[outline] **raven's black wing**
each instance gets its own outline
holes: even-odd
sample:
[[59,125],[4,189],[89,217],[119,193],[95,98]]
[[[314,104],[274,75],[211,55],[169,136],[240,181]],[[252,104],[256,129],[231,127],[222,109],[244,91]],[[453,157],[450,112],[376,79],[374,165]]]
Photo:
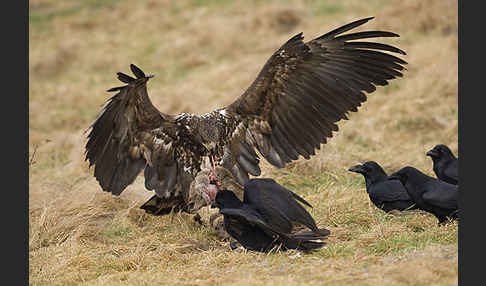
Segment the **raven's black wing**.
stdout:
[[457,184],[459,180],[458,175],[458,160],[456,159],[447,165],[447,166],[444,171],[444,175],[449,179],[451,183],[455,181],[456,185]]
[[372,185],[370,191],[369,189],[369,194],[370,198],[375,199],[381,202],[390,202],[402,200],[411,200],[411,199],[402,183],[398,180],[388,180]]
[[[251,245],[254,250],[266,251],[271,249],[271,247],[282,243],[285,249],[291,249],[310,250],[322,247],[325,244],[320,240],[325,238],[330,232],[324,228],[321,233],[310,232],[295,234],[286,233],[282,232],[272,224],[264,221],[250,211],[243,209],[236,209],[226,208],[219,211],[225,216],[225,226],[227,218],[231,220],[231,233],[236,234],[237,238],[251,241],[242,242],[249,245]],[[244,223],[256,226],[264,232],[268,236],[262,236],[263,233],[257,232],[250,237],[246,234],[242,233],[245,228]],[[241,233],[237,234],[239,230]],[[257,241],[254,239],[260,239]],[[258,245],[260,247],[254,247]]]
[[281,231],[289,233],[293,226],[288,222],[296,222],[306,226],[313,231],[317,231],[316,223],[312,217],[298,201],[306,201],[293,192],[289,190],[277,183],[272,179],[264,178],[266,179],[252,179],[245,184],[244,202],[253,205],[263,216],[270,224],[278,226]]
[[220,214],[236,217],[247,222],[249,224],[253,226],[257,226],[270,236],[279,235],[283,233],[277,228],[270,223],[264,221],[256,215],[249,211],[245,209],[225,208],[220,210]]
[[458,209],[458,190],[456,185],[450,184],[439,180],[435,180],[428,183],[422,188],[425,190],[422,196],[423,200],[429,204],[443,208],[448,209]]

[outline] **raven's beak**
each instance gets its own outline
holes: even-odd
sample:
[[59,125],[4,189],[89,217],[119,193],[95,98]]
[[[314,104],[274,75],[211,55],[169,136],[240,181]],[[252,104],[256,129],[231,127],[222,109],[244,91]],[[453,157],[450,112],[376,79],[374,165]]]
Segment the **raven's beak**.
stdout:
[[401,176],[398,174],[394,173],[388,176],[388,180],[400,180]]
[[428,156],[432,157],[436,157],[438,156],[438,152],[433,149],[431,150],[430,150],[425,154]]
[[358,164],[358,165],[353,166],[348,169],[348,171],[359,173],[364,173],[365,171],[363,165]]

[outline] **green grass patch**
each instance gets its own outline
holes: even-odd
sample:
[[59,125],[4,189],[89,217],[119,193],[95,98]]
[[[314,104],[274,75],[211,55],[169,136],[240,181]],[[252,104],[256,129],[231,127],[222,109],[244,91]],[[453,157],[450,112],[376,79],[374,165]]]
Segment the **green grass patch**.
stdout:
[[218,6],[225,5],[232,2],[233,1],[221,0],[191,0],[190,3],[195,6],[197,7],[210,6]]
[[379,94],[384,94],[386,95],[393,94],[400,90],[401,88],[401,86],[400,81],[393,81],[387,85],[380,88],[381,91],[383,91]]
[[221,0],[189,0],[187,1],[173,1],[169,7],[171,14],[175,15],[179,15],[180,13],[188,10],[188,9],[211,8],[216,8],[220,9],[233,3],[233,1]]
[[49,22],[55,18],[62,17],[70,16],[79,12],[83,10],[83,9],[98,10],[105,7],[109,5],[114,5],[122,0],[86,0],[84,1],[72,1],[64,3],[64,5],[47,5],[43,7],[35,8],[37,7],[29,7],[29,25],[36,27],[41,26]]
[[133,230],[131,226],[122,225],[118,225],[114,223],[112,224],[107,226],[103,231],[103,236],[110,239],[128,241],[126,240],[130,240],[133,236],[134,231]]
[[315,256],[325,258],[333,258],[338,257],[342,258],[354,255],[355,254],[357,249],[354,245],[347,243],[346,244],[328,243],[325,247],[317,252],[315,252]]
[[340,177],[340,184],[344,185],[347,188],[357,188],[361,190],[366,188],[366,183],[364,177],[360,174],[355,173],[355,174],[346,175]]
[[309,1],[312,8],[312,11],[317,15],[332,15],[337,14],[343,11],[343,7],[341,3],[342,2],[337,2],[331,3],[330,1],[322,0],[312,0],[314,1]]
[[277,178],[272,177],[279,183],[283,185],[288,188],[294,190],[298,190],[298,192],[306,194],[310,191],[312,191],[321,187],[327,186],[333,182],[337,181],[336,177],[328,173],[317,174],[313,175],[300,175],[289,173],[284,175]]
[[[38,149],[32,160],[32,164],[30,167],[30,171],[34,173],[44,172],[44,171],[56,168],[62,167],[69,162],[69,155],[67,151],[57,150],[47,153],[47,155],[43,154],[41,155]],[[29,156],[31,159],[33,152]]]
[[394,130],[399,131],[406,131],[417,132],[421,130],[425,130],[434,129],[440,127],[436,120],[432,118],[426,118],[422,117],[414,118],[410,118],[406,117],[408,118],[403,118],[398,120],[394,126]]
[[366,253],[372,255],[383,255],[392,254],[396,255],[415,250],[422,249],[431,244],[450,244],[457,243],[457,232],[453,232],[448,235],[441,231],[426,230],[428,231],[416,232],[404,232],[381,239],[364,248]]
[[82,6],[73,6],[75,7],[71,7],[63,9],[58,10],[46,11],[36,11],[31,9],[29,12],[29,24],[35,26],[43,24],[50,21],[55,18],[57,17],[68,16],[80,11],[81,7]]

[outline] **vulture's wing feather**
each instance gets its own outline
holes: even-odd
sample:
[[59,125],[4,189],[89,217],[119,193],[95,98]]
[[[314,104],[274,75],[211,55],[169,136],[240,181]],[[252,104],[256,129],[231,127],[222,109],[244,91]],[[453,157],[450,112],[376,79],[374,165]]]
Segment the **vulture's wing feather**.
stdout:
[[117,73],[118,79],[128,85],[110,89],[109,91],[118,91],[107,102],[92,125],[85,148],[86,156],[90,166],[94,165],[94,175],[99,182],[103,190],[118,195],[130,184],[134,181],[138,174],[145,168],[145,184],[148,190],[155,190],[159,197],[168,199],[172,196],[181,196],[180,192],[184,183],[189,179],[183,169],[177,164],[172,146],[174,142],[174,133],[177,127],[173,122],[172,116],[161,113],[151,102],[148,96],[146,84],[151,75],[147,76],[143,71],[134,65],[130,65],[131,69],[136,78],[132,77],[121,72]]
[[[244,93],[223,110],[239,122],[230,143],[231,155],[238,159],[226,158],[226,164],[236,177],[247,180],[243,173],[247,174],[258,169],[258,157],[252,156],[253,160],[239,160],[240,156],[248,157],[249,150],[255,148],[272,166],[283,167],[287,163],[301,156],[307,159],[332,136],[332,132],[338,130],[337,122],[342,119],[347,119],[348,112],[355,111],[367,98],[364,92],[371,93],[379,86],[387,85],[388,81],[402,76],[405,61],[386,52],[405,54],[402,50],[386,44],[352,40],[360,40],[378,37],[399,37],[395,33],[380,31],[367,31],[342,34],[367,22],[373,18],[367,18],[347,24],[304,44],[302,32],[290,39],[270,57],[254,81]],[[252,148],[245,147],[242,152],[243,141]]]

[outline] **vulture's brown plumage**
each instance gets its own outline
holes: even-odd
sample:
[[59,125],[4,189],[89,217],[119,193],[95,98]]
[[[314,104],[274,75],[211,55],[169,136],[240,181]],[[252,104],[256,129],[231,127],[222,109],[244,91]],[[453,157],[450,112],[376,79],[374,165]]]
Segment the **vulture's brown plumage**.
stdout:
[[104,190],[118,196],[144,169],[146,189],[155,191],[162,204],[166,202],[167,207],[178,206],[183,210],[190,184],[199,171],[205,158],[218,158],[220,164],[229,170],[242,185],[249,179],[249,175],[258,176],[261,172],[259,165],[260,155],[273,165],[280,168],[301,156],[307,159],[338,130],[337,121],[347,118],[347,112],[355,111],[367,98],[364,92],[371,93],[379,86],[387,85],[388,81],[402,76],[405,61],[386,52],[405,54],[402,50],[386,44],[363,41],[363,39],[379,37],[398,37],[396,33],[381,31],[367,31],[342,34],[369,21],[372,17],[344,25],[310,41],[304,43],[302,32],[291,38],[270,57],[254,81],[242,95],[229,105],[202,115],[186,114],[172,115],[161,113],[148,98],[146,83],[153,75],[147,75],[135,65],[130,66],[135,78],[118,72],[118,79],[127,85],[108,90],[118,92],[110,98],[91,127],[86,146],[86,161],[95,166],[94,175]]

